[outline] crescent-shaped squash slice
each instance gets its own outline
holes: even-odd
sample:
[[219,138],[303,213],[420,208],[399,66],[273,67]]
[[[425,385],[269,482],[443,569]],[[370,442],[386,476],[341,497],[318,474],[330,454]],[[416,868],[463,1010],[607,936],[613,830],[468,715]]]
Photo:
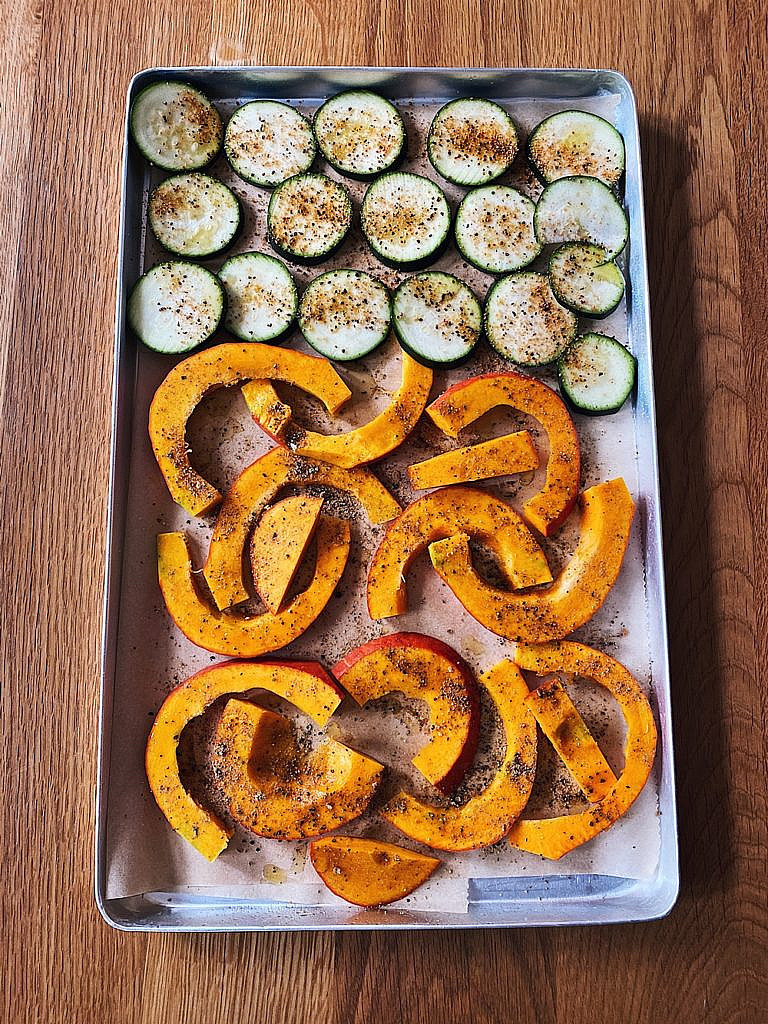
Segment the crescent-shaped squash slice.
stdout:
[[[433,376],[432,370],[420,364],[402,351],[402,378],[400,386],[385,409],[366,424],[346,432],[334,435],[325,435],[300,427],[292,421],[290,407],[281,401],[269,381],[255,380],[244,385],[241,390],[253,417],[276,441],[301,455],[346,468],[351,468],[375,461],[391,453],[406,439],[416,426],[427,404]],[[314,387],[301,386],[315,395]]]
[[419,699],[428,705],[430,718],[430,738],[411,762],[428,781],[444,792],[450,792],[462,778],[476,751],[479,726],[479,703],[476,683],[471,669],[455,651],[438,639],[421,634],[402,632],[377,638],[349,652],[331,671],[358,704],[362,705],[392,692],[402,692],[406,697]]
[[179,774],[177,748],[182,731],[191,720],[201,715],[212,702],[227,694],[242,693],[258,688],[273,692],[293,704],[321,726],[326,725],[344,694],[318,662],[249,662],[231,661],[206,668],[185,680],[168,695],[157,714],[148,739],[145,758],[146,775],[157,804],[173,829],[210,861],[214,861],[227,844],[232,833],[215,815],[198,804],[183,786]]
[[615,785],[616,777],[563,685],[558,679],[552,679],[531,692],[527,699],[527,703],[543,733],[550,741],[554,749],[566,766],[584,795],[591,801],[601,800]]
[[651,770],[656,751],[656,729],[650,704],[632,675],[619,663],[604,653],[574,642],[564,642],[539,645],[519,644],[514,658],[521,669],[543,675],[556,670],[591,679],[606,688],[619,705],[626,721],[625,764],[619,778],[598,802],[585,811],[541,820],[518,820],[509,835],[509,840],[515,847],[553,859],[558,859],[607,829],[627,811],[644,787]]
[[336,895],[350,903],[366,907],[380,906],[405,898],[426,882],[440,865],[440,860],[383,842],[349,837],[335,836],[316,840],[309,845],[310,860],[326,887]]
[[323,503],[323,497],[298,495],[285,498],[265,510],[252,534],[249,548],[252,577],[255,589],[268,611],[275,613],[279,611],[317,527]]
[[493,551],[512,586],[519,588],[551,582],[552,577],[545,555],[518,514],[507,504],[480,489],[465,487],[451,487],[430,492],[410,504],[388,528],[370,564],[367,586],[367,603],[371,619],[381,619],[402,614],[407,610],[407,591],[405,577],[414,559],[434,541],[461,532],[476,538]]
[[250,529],[260,513],[284,486],[336,488],[353,496],[361,503],[371,523],[383,523],[399,514],[400,506],[385,487],[370,471],[363,469],[346,470],[302,458],[281,448],[275,448],[257,460],[240,474],[228,492],[217,518],[203,572],[217,607],[224,610],[249,598],[243,577],[243,557]]
[[277,614],[266,612],[251,618],[214,610],[200,595],[195,585],[192,567],[184,534],[179,532],[160,534],[157,541],[159,582],[167,610],[183,634],[198,646],[213,652],[234,657],[255,657],[279,649],[302,634],[322,612],[333,593],[344,571],[350,548],[350,532],[348,522],[322,516],[317,531],[317,556],[313,580]]
[[623,480],[619,478],[590,488],[581,494],[583,510],[579,541],[570,561],[549,589],[516,594],[491,587],[481,579],[472,567],[467,534],[463,533],[432,544],[429,551],[434,568],[470,614],[490,631],[507,639],[534,643],[560,639],[588,621],[602,605],[618,576],[628,542],[634,511],[634,503]]
[[321,399],[330,412],[335,413],[350,396],[351,392],[328,360],[271,345],[255,343],[242,344],[226,343],[197,353],[180,362],[171,370],[155,393],[149,412],[149,434],[157,461],[173,499],[189,513],[196,516],[205,514],[220,502],[222,495],[191,467],[186,439],[186,425],[195,408],[206,394],[215,389],[234,385],[253,378],[280,379],[309,389]]
[[256,835],[277,840],[300,840],[320,835],[352,821],[365,810],[381,779],[384,766],[334,740],[326,740],[315,752],[307,753],[297,744],[295,728],[289,719],[245,701],[233,699],[227,702],[214,734],[210,766],[214,778],[226,800],[231,817],[235,822]]
[[411,485],[416,490],[432,488],[475,481],[534,470],[539,466],[539,459],[528,431],[521,431],[489,440],[475,445],[467,446],[443,453],[408,467],[408,472]]
[[503,661],[481,676],[481,680],[494,703],[501,720],[506,742],[505,754],[493,777],[485,789],[462,805],[443,808],[425,803],[407,793],[399,793],[380,812],[382,817],[412,839],[436,849],[455,851],[463,851],[492,845],[506,836],[528,802],[535,776],[537,745],[535,720],[527,704],[528,688],[519,670],[513,662]]
[[456,437],[461,430],[496,406],[509,406],[531,416],[541,423],[548,437],[550,453],[548,459],[545,484],[541,491],[523,504],[523,513],[528,522],[545,536],[550,536],[565,522],[577,499],[580,483],[580,452],[578,436],[566,406],[557,394],[543,382],[515,371],[477,376],[463,381],[450,388],[427,408],[427,413],[436,425],[449,436]]

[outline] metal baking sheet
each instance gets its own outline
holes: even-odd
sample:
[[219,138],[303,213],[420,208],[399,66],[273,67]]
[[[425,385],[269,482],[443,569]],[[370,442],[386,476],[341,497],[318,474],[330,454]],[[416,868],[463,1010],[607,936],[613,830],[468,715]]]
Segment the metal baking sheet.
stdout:
[[130,84],[126,111],[137,91],[159,78],[176,77],[198,85],[218,102],[264,97],[315,105],[342,88],[369,86],[402,103],[441,103],[461,95],[485,95],[513,108],[526,99],[549,99],[565,104],[609,96],[615,102],[616,122],[625,139],[627,154],[625,201],[630,223],[630,244],[627,254],[627,329],[632,349],[638,357],[638,386],[634,409],[637,464],[637,511],[644,572],[653,701],[659,724],[657,767],[660,843],[657,867],[651,877],[640,879],[594,874],[558,874],[541,877],[483,878],[470,881],[468,913],[362,910],[342,905],[300,906],[276,900],[233,899],[199,892],[151,892],[115,899],[107,899],[107,804],[123,571],[123,557],[137,370],[137,347],[125,330],[125,296],[142,270],[144,247],[143,208],[147,168],[125,134],[115,348],[112,458],[105,599],[96,843],[96,900],[105,919],[116,928],[132,930],[236,930],[487,927],[593,923],[651,919],[665,914],[675,902],[678,886],[677,843],[659,491],[640,157],[636,106],[631,87],[622,74],[607,70],[543,69],[208,68],[157,68],[139,73]]

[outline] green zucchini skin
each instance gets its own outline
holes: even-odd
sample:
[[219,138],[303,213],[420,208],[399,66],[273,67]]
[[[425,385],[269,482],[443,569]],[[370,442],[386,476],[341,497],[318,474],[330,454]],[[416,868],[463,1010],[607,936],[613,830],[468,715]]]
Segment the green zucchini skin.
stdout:
[[[293,331],[297,319],[299,301],[298,290],[289,269],[274,256],[257,252],[246,252],[229,257],[218,271],[218,276],[224,287],[227,298],[227,308],[223,324],[227,331],[242,341],[272,344],[278,344],[286,339]],[[273,308],[272,315],[277,322],[271,329],[267,323],[262,329],[252,328],[248,331],[244,325],[247,318],[247,285],[237,278],[238,269],[241,273],[250,271],[249,280],[258,280],[259,276],[272,279],[268,282],[271,287],[283,288],[285,293],[281,301],[286,304],[284,309],[278,302]]]
[[558,360],[558,376],[561,394],[571,410],[584,415],[597,416],[609,415],[619,411],[636,389],[637,359],[628,349],[614,338],[594,331],[578,336]]
[[[360,222],[362,232],[369,247],[379,261],[392,269],[417,271],[430,266],[445,252],[450,242],[453,218],[447,198],[439,185],[424,176],[407,172],[390,172],[375,179],[366,191],[361,207]],[[381,222],[390,223],[381,211],[381,204],[390,201],[407,210],[410,202],[412,210],[419,193],[427,198],[426,222],[422,225],[412,227],[413,238],[402,242],[399,246],[383,237],[381,230]],[[429,248],[418,243],[429,230],[431,221],[437,236]],[[408,255],[406,251],[412,245],[412,254]],[[404,223],[404,233],[411,227]],[[396,256],[393,250],[399,248],[400,252]],[[403,197],[400,201],[396,199],[398,193]]]
[[[436,113],[427,135],[427,156],[437,173],[451,183],[464,187],[475,187],[488,184],[500,178],[512,165],[519,145],[519,136],[512,118],[501,105],[490,100],[473,97],[459,97],[443,105]],[[452,117],[455,125],[465,122],[457,137],[450,138],[450,129],[446,123]],[[464,170],[458,169],[462,159],[465,164]],[[485,124],[485,138],[481,128]]]
[[[276,187],[272,193],[267,212],[267,239],[272,248],[282,257],[290,262],[311,266],[320,264],[339,251],[346,240],[352,225],[353,211],[351,197],[342,184],[319,173],[308,173],[293,176]],[[311,212],[319,200],[319,189],[323,189],[327,196],[331,197],[332,213],[338,220],[337,225],[330,224],[321,230],[327,230],[329,237],[326,244],[312,253],[305,247],[296,247],[285,243],[285,233],[290,228],[280,224],[284,216],[289,224],[292,215],[304,209]],[[302,199],[292,197],[300,197],[302,187],[306,190]]]
[[[543,247],[536,238],[533,226],[535,203],[511,186],[492,184],[468,191],[458,206],[454,221],[454,233],[457,249],[468,262],[485,273],[498,275],[520,270],[530,265],[541,254]],[[496,232],[496,244],[492,247],[488,245],[488,236]]]
[[[126,309],[127,322],[133,332],[146,347],[163,354],[177,354],[189,352],[210,340],[219,328],[226,311],[226,293],[218,277],[202,265],[184,261],[168,261],[153,266],[136,282],[128,298]],[[169,303],[175,303],[173,310]]]
[[334,361],[349,362],[362,358],[377,349],[388,337],[392,318],[392,299],[386,286],[375,277],[363,271],[345,268],[325,272],[312,280],[304,291],[298,311],[299,327],[307,343],[321,355]]
[[[614,261],[605,259],[605,249],[584,243],[565,243],[554,251],[550,257],[548,275],[553,292],[559,303],[577,314],[595,320],[604,319],[619,307],[625,291],[625,281],[621,271]],[[577,283],[581,278],[583,289],[590,288],[590,279],[599,274],[602,268],[605,272],[603,276],[612,278],[613,289],[608,285],[604,290],[612,297],[598,301],[588,302],[584,292],[579,299],[575,292]],[[571,288],[568,279],[569,270],[566,262],[570,257],[573,261]]]
[[[265,189],[273,189],[293,177],[308,173],[317,156],[317,145],[311,124],[303,114],[290,105],[276,100],[253,100],[237,108],[230,117],[224,135],[224,152],[231,167],[238,176],[249,183]],[[269,124],[273,133],[285,126],[293,130],[292,136],[284,143],[284,147],[292,145],[293,149],[289,156],[282,152],[285,163],[282,170],[276,170],[263,155],[259,166],[259,157],[253,153],[254,142],[262,142],[263,129],[249,124],[254,117],[258,125]],[[303,135],[302,145],[294,136],[296,131]]]
[[[195,171],[210,166],[217,158],[222,149],[224,132],[220,117],[209,97],[190,83],[165,80],[146,85],[134,98],[129,115],[129,128],[132,139],[143,156],[153,165],[169,172]],[[191,148],[200,147],[200,154],[185,157],[161,144],[159,138],[151,139],[152,132],[147,122],[152,114],[164,108],[166,112],[161,118],[165,127],[169,116],[174,118],[183,129],[183,142]]]
[[[392,326],[402,348],[415,360],[425,366],[433,368],[459,366],[469,359],[482,335],[482,311],[479,301],[467,284],[453,275],[439,271],[426,271],[403,280],[394,293],[392,301]],[[450,351],[440,355],[430,355],[427,350],[440,344],[435,331],[429,331],[428,327],[419,329],[425,331],[425,340],[418,344],[414,331],[407,328],[406,305],[409,299],[413,301],[423,300],[425,316],[429,309],[439,309],[442,297],[460,296],[465,306],[466,323],[458,325],[457,332],[462,331],[467,337],[463,341],[453,342]]]
[[[150,194],[148,205],[148,218],[150,227],[158,242],[167,251],[183,259],[206,259],[223,254],[231,249],[241,235],[244,224],[244,211],[239,197],[225,184],[207,174],[196,172],[186,172],[165,178]],[[194,242],[189,232],[185,243],[182,233],[181,242],[174,244],[170,239],[170,234],[173,230],[173,217],[171,213],[163,225],[161,212],[163,204],[167,207],[173,200],[174,191],[183,198],[185,191],[194,198],[195,190],[199,195],[200,190],[217,192],[222,200],[228,204],[230,213],[234,213],[232,224],[219,243],[206,245]]]
[[[402,118],[394,103],[377,93],[364,89],[349,89],[330,97],[317,110],[313,119],[313,128],[319,149],[327,163],[342,175],[356,181],[371,181],[383,174],[393,171],[403,163],[407,147],[407,136]],[[364,171],[351,166],[352,160],[342,161],[333,149],[332,143],[325,140],[324,120],[333,115],[333,109],[347,99],[351,101],[369,102],[373,107],[379,107],[391,115],[392,135],[392,151],[377,161],[374,169]],[[399,131],[399,142],[395,139]]]
[[[601,246],[606,252],[606,260],[613,260],[625,249],[629,236],[629,225],[626,213],[613,191],[598,178],[581,175],[559,178],[546,186],[538,199],[534,216],[534,230],[541,244],[560,244],[566,242],[582,242]],[[599,207],[601,216],[596,216]]]
[[[529,368],[548,366],[554,363],[576,336],[578,325],[576,316],[557,302],[546,275],[528,270],[507,275],[497,280],[486,295],[484,314],[484,328],[489,345],[503,357],[518,365]],[[511,303],[511,308],[505,308],[504,303]]]
[[[538,179],[545,185],[564,177],[579,175],[596,177],[612,188],[618,188],[624,175],[626,158],[623,138],[613,124],[593,113],[575,110],[564,110],[551,115],[541,121],[529,134],[526,144],[526,154],[529,165]],[[569,156],[567,150],[567,139],[580,131],[584,140],[579,148]],[[599,138],[602,134],[602,144]]]

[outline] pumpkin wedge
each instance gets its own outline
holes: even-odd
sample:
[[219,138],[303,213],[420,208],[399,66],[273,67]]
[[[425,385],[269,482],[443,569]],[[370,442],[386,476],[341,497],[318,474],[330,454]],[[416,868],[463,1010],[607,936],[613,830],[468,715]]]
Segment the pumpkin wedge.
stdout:
[[467,533],[489,547],[498,558],[501,568],[512,586],[519,588],[550,582],[552,578],[546,557],[520,516],[508,505],[482,489],[456,486],[430,492],[410,504],[388,528],[371,561],[367,585],[367,604],[371,619],[381,619],[402,614],[407,610],[407,590],[405,577],[415,558],[434,541],[461,532]]
[[[252,381],[244,385],[241,390],[254,419],[279,443],[304,456],[324,461],[343,468],[351,468],[375,461],[391,453],[406,439],[416,426],[427,404],[432,383],[432,370],[421,365],[403,351],[401,355],[402,365],[402,378],[400,386],[385,409],[367,423],[355,429],[335,435],[325,435],[300,427],[292,421],[290,406],[282,402],[269,381]],[[314,394],[312,387],[304,389]]]
[[283,716],[238,699],[230,699],[223,711],[214,735],[210,765],[215,780],[226,800],[231,817],[238,824],[256,835],[277,840],[298,840],[320,835],[352,821],[365,810],[381,779],[384,766],[334,740],[327,740],[312,754],[305,753],[297,743],[295,729],[291,721]]
[[559,680],[553,679],[531,692],[527,699],[528,705],[542,731],[547,737],[585,796],[592,802],[602,799],[616,784],[616,777],[565,688]]
[[421,634],[401,632],[375,639],[349,652],[331,671],[356,702],[361,705],[393,692],[401,692],[407,697],[419,699],[428,705],[430,718],[430,738],[411,762],[429,782],[444,792],[449,792],[458,784],[475,754],[479,727],[479,705],[476,683],[471,669],[452,648],[435,638]]
[[564,641],[539,645],[519,644],[514,658],[521,669],[543,675],[553,672],[563,672],[591,679],[606,688],[619,705],[626,721],[625,756],[624,768],[616,781],[599,802],[582,812],[538,820],[518,820],[509,835],[509,840],[515,847],[556,860],[609,828],[627,811],[644,787],[651,771],[656,749],[656,729],[650,704],[641,688],[627,669],[608,655],[578,643]]
[[155,393],[149,412],[149,433],[154,453],[173,500],[195,517],[207,513],[221,501],[221,493],[192,468],[186,441],[186,425],[195,408],[206,394],[215,389],[234,385],[253,378],[285,380],[308,389],[320,399],[331,413],[335,413],[352,393],[328,360],[267,344],[236,344],[226,343],[194,354],[176,365],[166,377]]
[[477,376],[463,381],[450,388],[427,408],[427,413],[439,429],[451,437],[457,437],[461,430],[495,407],[509,406],[533,417],[543,426],[549,440],[549,455],[544,488],[523,505],[523,514],[527,521],[545,536],[550,536],[564,523],[576,502],[580,484],[580,452],[578,436],[566,406],[557,394],[543,382],[515,371]]
[[472,567],[467,533],[458,534],[430,545],[429,551],[433,566],[468,612],[490,631],[507,639],[534,643],[562,638],[589,620],[603,604],[619,573],[628,542],[635,504],[621,478],[591,487],[582,494],[583,510],[578,544],[569,562],[550,588],[518,594],[497,589],[484,582]]
[[428,880],[440,865],[440,860],[388,843],[351,837],[334,836],[313,841],[309,848],[311,862],[326,887],[337,896],[357,906],[372,907],[384,905],[405,898]]
[[475,445],[467,446],[443,453],[408,467],[408,472],[411,486],[417,490],[476,481],[504,475],[526,472],[538,468],[539,460],[530,435],[527,431],[521,431],[489,440]]
[[179,775],[177,748],[182,731],[191,720],[203,714],[208,706],[223,695],[247,692],[257,688],[271,691],[293,704],[321,726],[326,724],[341,701],[344,694],[318,662],[251,662],[231,661],[206,668],[185,680],[168,695],[157,714],[148,739],[145,760],[147,778],[157,804],[173,829],[193,846],[209,861],[213,861],[226,846],[232,833],[215,815],[198,804],[183,786]]
[[400,506],[385,487],[370,471],[363,469],[346,470],[304,459],[281,448],[274,448],[256,461],[239,475],[227,494],[216,521],[203,573],[217,607],[223,609],[247,600],[249,596],[243,576],[243,558],[251,525],[265,507],[283,487],[291,485],[299,487],[330,487],[346,492],[359,500],[371,522],[381,523],[393,518],[400,512]]
[[517,666],[511,661],[502,661],[480,679],[494,703],[502,722],[506,744],[504,757],[487,787],[462,805],[442,807],[427,804],[407,793],[399,793],[380,812],[382,817],[412,839],[434,848],[451,851],[464,851],[492,845],[507,835],[528,801],[535,777],[537,745],[535,720],[527,704],[528,688]]
[[313,580],[278,614],[266,612],[251,618],[215,610],[199,594],[195,584],[189,553],[184,535],[180,532],[161,534],[157,538],[159,582],[167,610],[183,634],[198,646],[215,653],[236,657],[250,658],[277,650],[302,634],[322,612],[341,578],[349,555],[350,533],[348,522],[322,516],[317,531],[317,556]]
[[322,497],[304,496],[295,496],[286,498],[265,510],[252,535],[250,545],[250,561],[253,580],[256,591],[268,611],[276,614],[280,609],[316,529],[323,503]]

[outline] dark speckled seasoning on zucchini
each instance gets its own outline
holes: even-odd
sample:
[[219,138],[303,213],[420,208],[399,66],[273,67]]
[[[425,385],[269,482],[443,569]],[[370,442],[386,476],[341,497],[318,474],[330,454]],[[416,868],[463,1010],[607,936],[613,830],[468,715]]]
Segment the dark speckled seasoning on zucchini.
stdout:
[[349,194],[341,184],[321,174],[301,174],[291,178],[276,187],[271,196],[267,213],[268,240],[274,249],[288,260],[306,263],[318,263],[327,258],[341,246],[351,226],[352,220],[352,204]]
[[171,253],[184,257],[204,258],[218,254],[230,246],[242,228],[242,212],[238,198],[226,185],[205,173],[185,173],[171,176],[160,183],[151,193],[148,202],[148,217],[151,229],[160,244]]
[[433,263],[443,251],[449,239],[451,224],[450,208],[442,190],[430,179],[416,174],[401,172],[393,172],[381,176],[368,187],[361,208],[361,227],[366,240],[376,256],[389,267],[417,269]]
[[154,165],[168,171],[196,170],[208,165],[216,158],[222,146],[223,130],[219,115],[208,97],[194,86],[184,82],[162,81],[149,85],[138,94],[132,103],[129,120],[131,135],[142,154]]
[[406,138],[404,124],[396,107],[382,96],[366,90],[349,90],[331,97],[316,112],[313,125],[318,145],[325,159],[340,173],[359,180],[368,180],[392,168],[402,158]]
[[552,289],[559,302],[576,313],[595,319],[604,318],[617,308],[624,293],[625,281],[621,271],[613,260],[607,260],[605,250],[598,246],[579,243],[567,243],[554,251],[550,259],[548,273]]
[[241,340],[249,342],[275,342],[283,339],[293,325],[298,311],[298,292],[290,272],[281,261],[272,256],[257,252],[246,252],[230,257],[217,272],[227,294],[226,328]]
[[510,116],[498,103],[482,98],[459,98],[446,104],[437,111],[429,130],[427,140],[427,155],[435,170],[450,182],[465,187],[485,184],[497,179],[512,166],[518,147],[518,133]]
[[635,357],[615,339],[603,334],[591,332],[578,337],[561,356],[558,362],[558,374],[561,392],[569,405],[577,411],[591,415],[604,415],[618,411],[632,392],[635,384],[637,363]]
[[452,275],[431,270],[405,279],[396,290],[393,300],[393,327],[402,347],[415,359],[424,365],[433,367],[455,365],[468,358],[478,341],[482,330],[482,312],[477,298],[467,285]]
[[455,222],[455,235],[457,247],[464,257],[477,268],[491,274],[507,273],[521,269],[533,262],[542,251],[542,246],[536,238],[533,225],[535,203],[514,188],[502,185],[491,185],[469,191],[458,207]]
[[127,316],[130,327],[143,343],[155,351],[171,354],[187,352],[201,345],[213,335],[222,320],[226,303],[224,290],[218,277],[202,266],[182,261],[159,263],[145,273],[134,286],[127,303]]
[[545,187],[538,201],[534,216],[534,227],[538,240],[543,244],[558,244],[571,241],[584,242],[602,247],[605,251],[607,260],[614,259],[626,246],[629,229],[625,212],[616,196],[609,187],[597,178],[587,176],[561,177]]
[[239,107],[232,115],[227,125],[224,140],[225,155],[236,174],[250,183],[265,188],[272,188],[294,176],[308,171],[315,158],[317,148],[311,125],[299,111],[287,104],[273,100],[254,100]]
[[495,282],[486,299],[484,316],[486,334],[491,345],[501,355],[522,366],[542,366],[554,362],[574,339],[577,331],[577,317],[559,304],[553,293],[546,275],[528,271],[509,275]]
[[614,126],[604,119],[594,114],[577,110],[565,110],[547,117],[532,130],[527,143],[528,160],[535,174],[545,184],[563,177],[586,175],[597,178],[613,187],[619,183],[625,168],[625,150],[623,138]]
[[370,353],[385,340],[389,332],[391,317],[391,303],[388,290],[380,281],[365,272],[349,269],[340,269],[321,274],[310,283],[302,296],[299,312],[299,326],[308,344],[326,358],[341,361],[358,359]]

